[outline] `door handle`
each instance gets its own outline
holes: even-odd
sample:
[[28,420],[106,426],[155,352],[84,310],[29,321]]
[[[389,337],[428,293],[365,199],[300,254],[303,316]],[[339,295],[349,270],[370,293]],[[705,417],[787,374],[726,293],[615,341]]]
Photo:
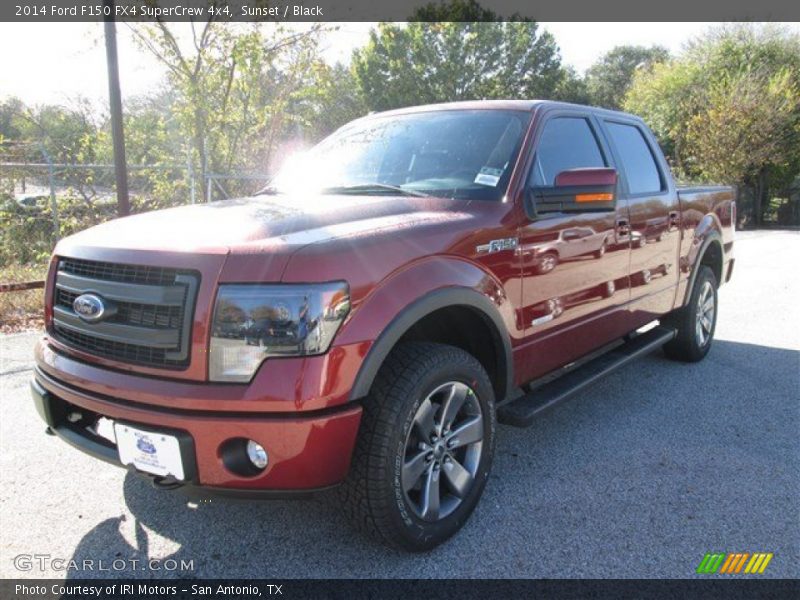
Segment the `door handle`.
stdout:
[[670,226],[678,226],[680,222],[680,213],[677,211],[670,211],[669,216],[669,220]]
[[626,236],[630,234],[631,230],[629,222],[627,219],[617,219],[616,224],[616,230],[618,235],[622,236]]

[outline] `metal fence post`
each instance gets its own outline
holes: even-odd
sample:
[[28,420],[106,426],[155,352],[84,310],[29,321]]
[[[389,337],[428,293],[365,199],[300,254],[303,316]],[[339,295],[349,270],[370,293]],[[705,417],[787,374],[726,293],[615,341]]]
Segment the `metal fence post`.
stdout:
[[54,245],[59,239],[60,235],[60,225],[58,211],[55,188],[55,175],[53,161],[42,144],[41,148],[41,152],[47,162],[48,168],[48,175],[50,195],[51,212],[51,216],[53,224],[53,241]]

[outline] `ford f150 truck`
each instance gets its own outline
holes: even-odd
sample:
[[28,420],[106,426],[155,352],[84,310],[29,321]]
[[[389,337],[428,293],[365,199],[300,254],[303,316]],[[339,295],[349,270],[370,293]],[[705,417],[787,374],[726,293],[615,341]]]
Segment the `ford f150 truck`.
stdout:
[[426,550],[444,541],[462,526],[480,499],[491,467],[498,422],[525,427],[542,411],[635,357],[663,346],[667,357],[698,362],[710,350],[717,317],[717,288],[732,277],[735,191],[721,187],[678,189],[652,133],[639,118],[618,112],[545,101],[486,101],[418,107],[371,115],[343,127],[306,154],[288,161],[269,187],[253,197],[146,213],[105,223],[61,241],[54,252],[46,285],[46,334],[37,346],[32,398],[50,433],[98,458],[146,474],[159,487],[266,496],[309,493],[339,486],[344,508],[360,527],[405,550]]

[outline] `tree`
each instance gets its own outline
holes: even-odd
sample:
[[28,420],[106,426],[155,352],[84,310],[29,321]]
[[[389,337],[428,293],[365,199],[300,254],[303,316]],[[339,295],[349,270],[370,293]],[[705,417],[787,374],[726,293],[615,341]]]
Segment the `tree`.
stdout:
[[669,52],[666,48],[659,46],[646,47],[640,46],[623,45],[615,47],[589,68],[586,74],[586,83],[590,104],[616,110],[621,109],[623,101],[637,70],[645,69],[650,70],[654,64],[666,62],[669,58]]
[[[161,208],[185,203],[190,199],[189,178],[185,170],[191,155],[191,144],[187,142],[188,136],[179,119],[171,110],[176,101],[174,92],[168,89],[162,89],[144,96],[126,100],[124,111],[124,125],[127,162],[131,165],[144,166],[152,164],[153,168],[138,168],[129,170],[128,176],[132,204],[135,211]],[[106,135],[102,146],[103,162],[110,163],[113,159],[110,135]],[[167,169],[167,165],[175,165],[175,170]]]
[[131,25],[130,30],[141,46],[167,67],[169,84],[176,96],[171,108],[190,142],[191,154],[198,163],[201,182],[209,172],[230,172],[233,168],[266,171],[280,140],[295,124],[295,117],[289,110],[297,94],[309,84],[318,55],[319,24],[301,31],[287,31],[279,27],[268,28],[255,24],[233,26],[209,20],[202,23],[192,23],[191,40],[181,39],[172,25],[160,21],[150,24]]
[[91,161],[95,160],[96,142],[99,133],[95,113],[89,101],[85,99],[76,99],[69,107],[53,105],[47,105],[19,108],[18,117],[13,121],[16,125],[18,139],[39,142],[39,149],[44,149],[52,161],[71,164]]
[[487,22],[507,20],[512,21],[525,20],[520,18],[517,13],[506,19],[502,19],[492,11],[483,7],[474,0],[451,0],[430,3],[426,5],[419,7],[409,19],[409,21],[436,22]]
[[[102,118],[97,115],[91,103],[86,98],[75,98],[67,106],[49,105],[27,106],[18,102],[12,102],[15,113],[11,121],[11,132],[8,139],[16,141],[24,150],[18,158],[27,162],[42,162],[63,163],[68,165],[97,162],[99,146],[104,135],[102,128]],[[90,169],[77,169],[67,168],[56,170],[56,178],[80,196],[87,206],[91,206],[97,194],[97,171]]]
[[800,171],[800,36],[778,28],[738,25],[712,31],[689,46],[683,56],[669,64],[655,65],[651,72],[638,72],[624,104],[626,109],[644,117],[664,145],[681,175],[689,178],[698,177],[745,186],[753,191],[754,202],[750,210],[752,220],[758,225],[769,203],[770,189],[779,189],[788,184]]
[[312,141],[316,141],[328,135],[343,125],[366,114],[368,110],[366,102],[361,93],[351,68],[340,63],[331,66],[321,60],[313,67],[311,83],[296,95],[293,110],[297,115],[306,137]]
[[552,94],[551,99],[585,105],[590,104],[590,96],[585,79],[580,77],[572,67],[568,66],[563,68],[561,78]]
[[26,109],[25,104],[18,98],[14,97],[10,97],[0,102],[0,143],[3,139],[12,140],[16,140],[22,138],[22,131],[20,123],[22,116]]
[[554,98],[567,76],[561,64],[558,48],[552,35],[531,21],[515,22],[411,22],[405,27],[382,22],[371,34],[368,45],[354,52],[353,67],[356,79],[370,110],[384,110],[417,104],[474,99],[509,98]]

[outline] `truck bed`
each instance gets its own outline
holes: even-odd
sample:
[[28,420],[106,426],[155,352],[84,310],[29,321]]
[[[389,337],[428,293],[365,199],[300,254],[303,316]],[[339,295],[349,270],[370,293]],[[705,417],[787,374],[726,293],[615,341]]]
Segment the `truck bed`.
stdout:
[[694,211],[699,211],[704,215],[716,215],[719,219],[719,224],[724,240],[727,234],[732,234],[735,221],[735,211],[736,189],[731,186],[678,186],[677,190],[684,218],[692,218]]
[[737,191],[735,187],[729,186],[705,186],[678,186],[677,190],[680,202],[682,217],[682,226],[684,230],[694,229],[696,234],[701,233],[708,228],[717,229],[721,235],[723,248],[723,269],[720,283],[724,283],[730,276],[732,268],[732,251],[735,233],[736,213],[736,201]]

